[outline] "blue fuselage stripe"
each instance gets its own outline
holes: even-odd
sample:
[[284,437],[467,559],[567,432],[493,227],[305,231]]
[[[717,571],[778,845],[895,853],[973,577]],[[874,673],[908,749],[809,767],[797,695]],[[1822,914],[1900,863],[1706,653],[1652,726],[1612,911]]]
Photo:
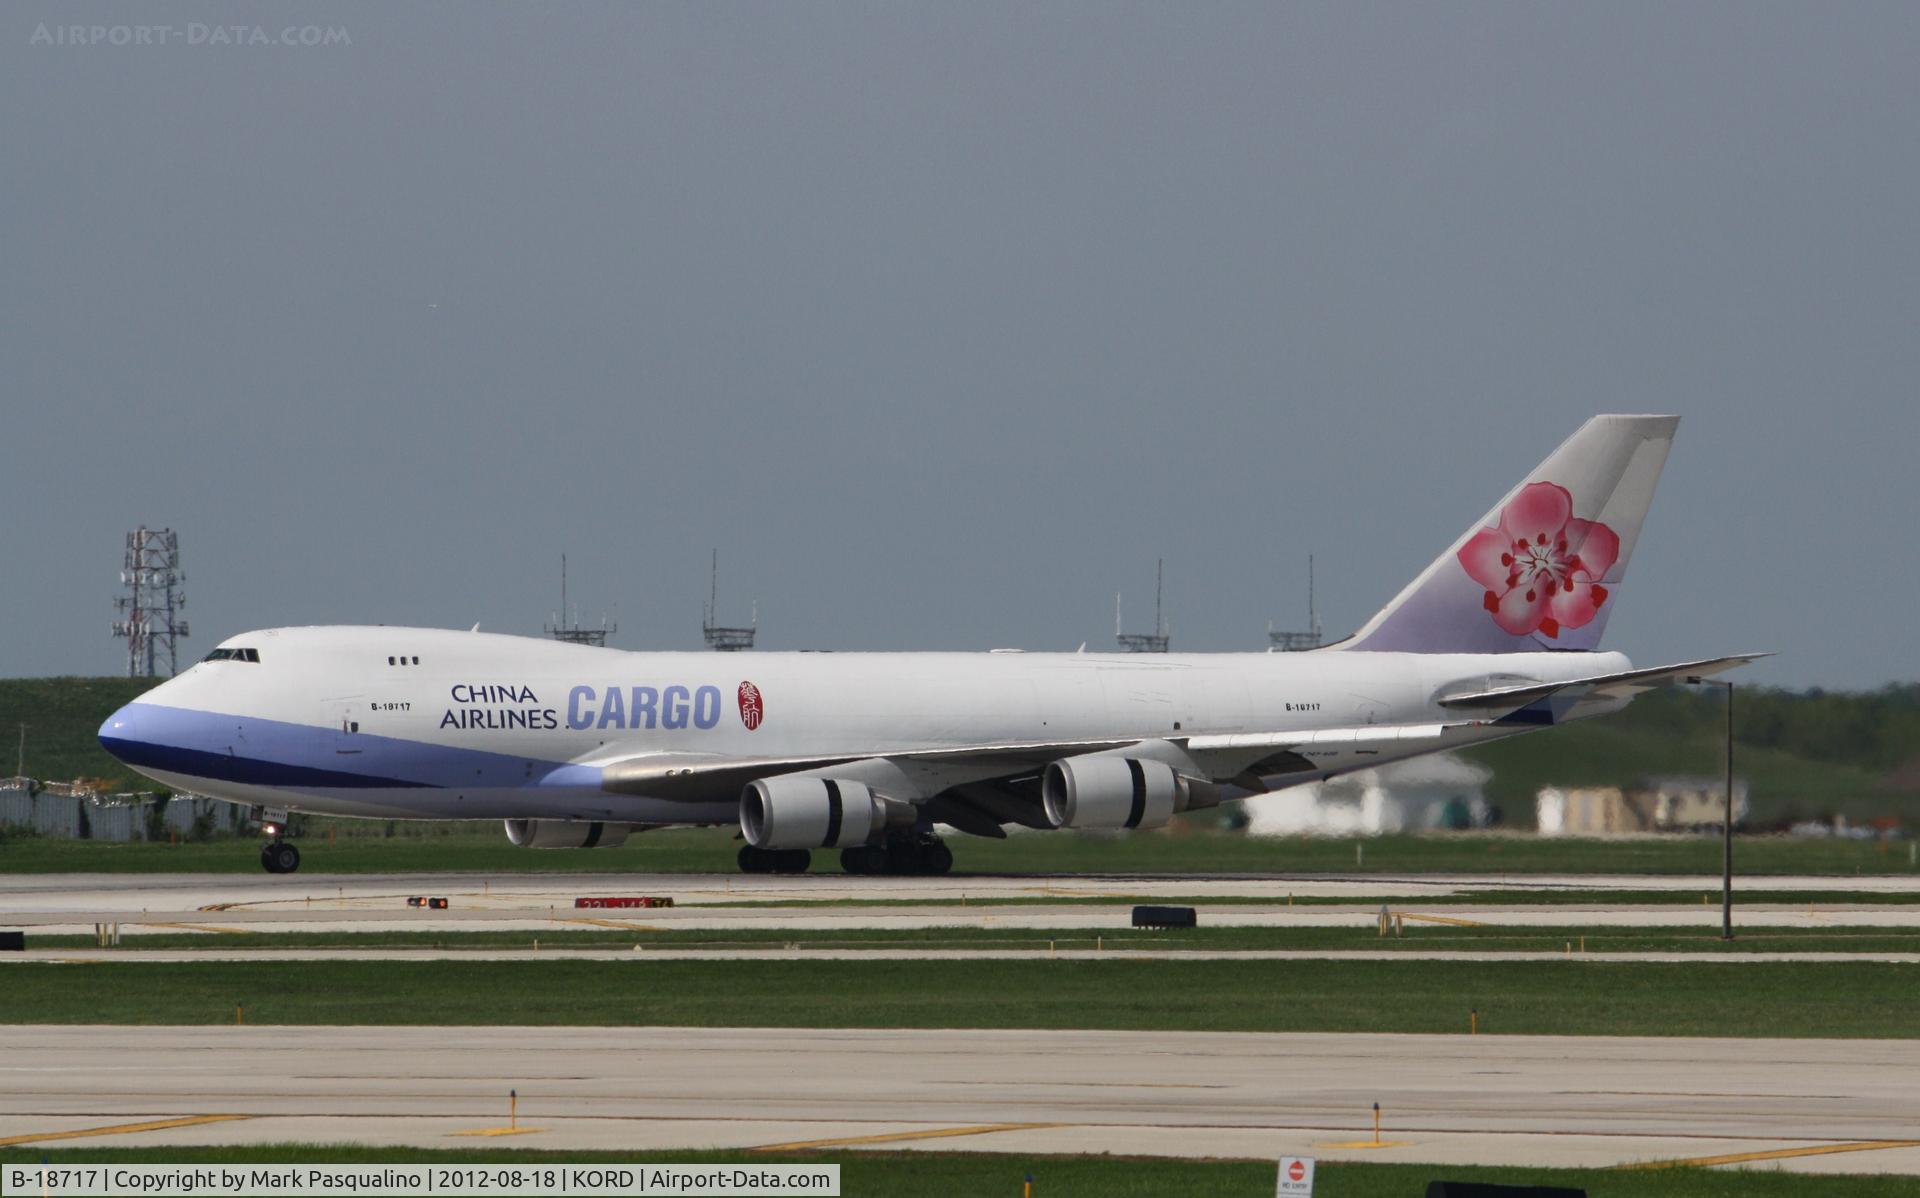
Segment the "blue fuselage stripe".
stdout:
[[270,787],[295,788],[431,788],[434,784],[205,751],[143,741],[101,737],[102,747],[126,764],[190,777]]
[[99,738],[104,748],[127,764],[185,776],[269,787],[351,789],[433,788],[479,790],[562,784],[598,786],[598,770],[548,760],[287,722],[135,703],[118,712]]

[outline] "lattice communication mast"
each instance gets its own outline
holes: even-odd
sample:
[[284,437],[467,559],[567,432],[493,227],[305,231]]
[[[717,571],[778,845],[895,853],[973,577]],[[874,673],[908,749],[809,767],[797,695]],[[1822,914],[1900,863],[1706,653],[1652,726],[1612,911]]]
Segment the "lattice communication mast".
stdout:
[[617,630],[617,626],[608,620],[604,614],[599,628],[590,628],[579,625],[577,610],[569,607],[567,595],[567,560],[564,552],[561,556],[561,608],[553,620],[545,626],[544,631],[549,637],[562,642],[604,647],[610,635]]
[[1163,582],[1163,560],[1156,560],[1156,596],[1154,632],[1149,634],[1136,633],[1130,634],[1122,632],[1121,607],[1120,595],[1116,594],[1116,640],[1122,650],[1135,653],[1168,653],[1170,645],[1170,629],[1164,620],[1162,608]]
[[157,677],[163,664],[168,677],[177,673],[176,640],[189,636],[189,624],[180,613],[186,604],[177,535],[172,529],[149,529],[142,525],[126,535],[124,564],[120,579],[127,592],[114,600],[121,617],[112,623],[112,634],[128,641],[128,677]]
[[710,650],[726,652],[752,650],[757,632],[757,601],[753,607],[750,625],[746,627],[726,627],[717,625],[717,548],[713,554],[710,582],[710,597],[703,610],[703,636]]
[[1322,630],[1315,601],[1313,556],[1309,554],[1309,584],[1308,588],[1309,628],[1305,631],[1275,631],[1270,620],[1268,626],[1269,652],[1290,652],[1303,651],[1319,648],[1323,643]]

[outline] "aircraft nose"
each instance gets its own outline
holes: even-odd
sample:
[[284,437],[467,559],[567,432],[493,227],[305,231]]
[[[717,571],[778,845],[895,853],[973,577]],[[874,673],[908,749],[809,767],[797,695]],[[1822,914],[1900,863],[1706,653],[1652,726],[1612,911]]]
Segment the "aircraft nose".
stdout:
[[97,736],[102,748],[117,758],[123,757],[119,747],[126,742],[138,739],[139,717],[132,704],[118,709],[105,720],[98,730]]

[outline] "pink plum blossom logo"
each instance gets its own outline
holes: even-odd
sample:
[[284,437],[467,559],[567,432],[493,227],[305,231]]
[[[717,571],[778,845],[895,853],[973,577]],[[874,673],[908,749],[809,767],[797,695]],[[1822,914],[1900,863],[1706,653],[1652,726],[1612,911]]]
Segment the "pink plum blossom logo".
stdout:
[[1486,589],[1483,604],[1501,630],[1518,637],[1538,632],[1555,639],[1562,629],[1578,628],[1590,622],[1610,595],[1600,581],[1619,557],[1619,536],[1603,523],[1574,518],[1571,493],[1555,483],[1538,482],[1526,484],[1500,514],[1498,528],[1480,528],[1456,555],[1467,574]]

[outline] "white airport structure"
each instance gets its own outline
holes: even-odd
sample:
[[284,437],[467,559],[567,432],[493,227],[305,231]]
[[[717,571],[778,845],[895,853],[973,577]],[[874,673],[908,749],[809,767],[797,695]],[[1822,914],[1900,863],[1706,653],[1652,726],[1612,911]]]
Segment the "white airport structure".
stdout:
[[1393,833],[1487,827],[1493,811],[1484,793],[1493,771],[1454,754],[1437,754],[1339,775],[1317,782],[1250,797],[1244,801],[1249,836],[1375,836]]

